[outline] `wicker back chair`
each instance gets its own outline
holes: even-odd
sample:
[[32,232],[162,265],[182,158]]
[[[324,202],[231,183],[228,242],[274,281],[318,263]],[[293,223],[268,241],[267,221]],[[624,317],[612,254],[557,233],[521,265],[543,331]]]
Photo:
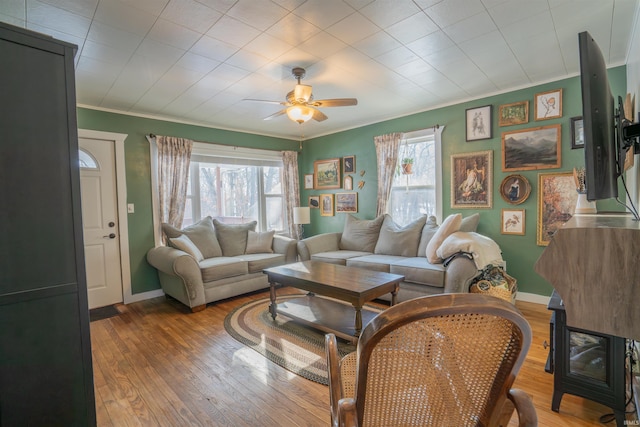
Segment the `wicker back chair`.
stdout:
[[537,426],[537,416],[531,400],[525,393],[511,387],[528,351],[531,340],[531,330],[527,321],[512,304],[492,296],[476,294],[443,294],[409,300],[389,308],[376,317],[363,329],[356,351],[339,360],[335,335],[327,334],[326,341],[332,421],[332,426],[497,426],[508,422],[515,406],[521,426]]

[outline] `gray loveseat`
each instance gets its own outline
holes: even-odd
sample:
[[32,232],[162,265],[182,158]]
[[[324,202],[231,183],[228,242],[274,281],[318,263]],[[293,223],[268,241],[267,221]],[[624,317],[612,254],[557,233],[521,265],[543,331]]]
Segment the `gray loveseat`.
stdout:
[[[488,240],[494,247],[498,247],[491,239],[475,234],[480,215],[475,214],[463,219],[460,214],[448,216],[441,226],[437,226],[435,217],[423,217],[404,227],[397,226],[389,215],[381,216],[372,220],[360,220],[351,215],[347,215],[343,232],[327,233],[309,237],[298,242],[298,255],[301,260],[314,260],[404,275],[405,279],[400,285],[398,301],[402,301],[432,294],[468,292],[471,280],[478,275],[479,269],[471,250],[465,252],[448,244],[449,241],[454,242],[459,241],[461,237],[482,238],[484,243]],[[437,252],[442,248],[447,248],[447,254]],[[498,251],[490,255],[501,259]]]
[[267,276],[261,272],[265,268],[295,262],[297,257],[296,240],[274,234],[274,231],[259,233],[255,232],[256,222],[236,225],[228,225],[207,217],[181,231],[167,224],[163,224],[162,228],[169,244],[151,249],[147,254],[147,261],[158,270],[159,279],[164,293],[178,300],[187,306],[194,312],[204,309],[208,303],[254,291],[268,287]]

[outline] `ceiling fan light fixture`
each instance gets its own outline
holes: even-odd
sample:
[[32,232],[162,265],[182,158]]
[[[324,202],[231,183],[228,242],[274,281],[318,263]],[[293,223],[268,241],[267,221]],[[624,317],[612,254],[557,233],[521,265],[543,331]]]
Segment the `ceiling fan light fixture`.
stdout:
[[300,105],[294,105],[286,109],[287,116],[292,120],[300,124],[304,123],[311,119],[313,115],[313,109],[306,106]]

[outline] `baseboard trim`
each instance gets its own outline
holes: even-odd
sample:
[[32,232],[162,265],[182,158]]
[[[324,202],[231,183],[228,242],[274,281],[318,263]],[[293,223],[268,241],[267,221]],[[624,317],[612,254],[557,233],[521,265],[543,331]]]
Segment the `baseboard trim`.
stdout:
[[516,300],[526,302],[548,305],[550,299],[550,295],[549,297],[541,295],[530,293],[522,292],[518,291],[516,295]]
[[128,295],[124,298],[124,304],[128,304],[141,301],[158,297],[164,296],[164,292],[160,289],[156,290],[140,293]]

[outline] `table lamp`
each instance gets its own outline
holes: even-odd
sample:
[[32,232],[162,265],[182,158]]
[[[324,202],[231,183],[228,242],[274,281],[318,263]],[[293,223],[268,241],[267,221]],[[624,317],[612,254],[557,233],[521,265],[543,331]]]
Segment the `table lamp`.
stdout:
[[294,207],[293,214],[293,221],[295,225],[300,225],[302,230],[300,238],[304,238],[304,224],[310,224],[310,207]]

